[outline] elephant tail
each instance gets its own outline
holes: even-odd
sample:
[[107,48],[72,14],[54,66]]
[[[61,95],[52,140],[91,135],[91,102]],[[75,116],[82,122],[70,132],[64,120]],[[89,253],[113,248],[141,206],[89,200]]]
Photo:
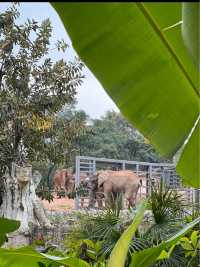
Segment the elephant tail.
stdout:
[[142,186],[142,180],[141,178],[138,184],[138,189],[136,190],[139,190]]

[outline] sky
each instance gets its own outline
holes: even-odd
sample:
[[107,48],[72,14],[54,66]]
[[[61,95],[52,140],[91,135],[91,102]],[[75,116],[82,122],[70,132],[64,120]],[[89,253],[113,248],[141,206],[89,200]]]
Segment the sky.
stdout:
[[[71,41],[59,17],[56,12],[51,5],[47,2],[20,2],[19,8],[21,15],[17,23],[23,23],[27,18],[31,19],[33,18],[37,21],[41,21],[48,18],[52,21],[53,30],[52,41],[56,42],[59,39],[64,39],[69,46],[65,53],[61,52],[57,52],[56,50],[52,51],[50,55],[54,60],[58,60],[62,58],[66,60],[72,60],[77,55],[72,46]],[[84,73],[85,77],[83,84],[78,90],[77,101],[78,99],[77,108],[82,109],[92,118],[99,118],[104,115],[106,111],[111,110],[119,111],[115,104],[107,94],[98,80],[94,76],[86,66]],[[11,6],[11,2],[5,2],[0,4],[0,13],[4,11]]]

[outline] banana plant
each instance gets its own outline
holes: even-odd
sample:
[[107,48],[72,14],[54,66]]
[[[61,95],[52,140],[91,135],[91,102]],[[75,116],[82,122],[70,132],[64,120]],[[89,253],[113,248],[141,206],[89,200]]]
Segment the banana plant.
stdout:
[[144,213],[147,206],[147,200],[142,202],[141,202],[138,208],[137,207],[137,211],[132,223],[125,231],[119,239],[116,244],[110,256],[108,263],[108,267],[120,267],[124,266],[127,255],[129,244],[131,241],[137,229],[143,218]]
[[199,53],[200,44],[199,31],[199,3],[150,3],[134,2],[127,3],[51,3],[59,15],[72,41],[73,46],[83,61],[93,73],[124,115],[154,146],[162,155],[168,158],[174,158],[177,170],[185,184],[196,187],[200,187],[200,173],[199,154],[200,144],[199,140],[200,130],[199,112],[200,108],[200,90]]

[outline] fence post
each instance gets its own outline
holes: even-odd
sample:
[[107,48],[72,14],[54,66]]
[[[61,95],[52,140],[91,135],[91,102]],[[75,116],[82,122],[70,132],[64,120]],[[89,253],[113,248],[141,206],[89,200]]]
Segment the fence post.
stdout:
[[122,164],[122,170],[125,170],[126,169],[125,165],[125,161],[123,161]]
[[198,211],[200,206],[200,190],[199,189],[195,189],[194,192],[194,198],[195,210]]
[[92,165],[93,168],[92,169],[94,175],[96,171],[96,162],[97,161],[93,160],[93,167]]
[[79,187],[80,183],[80,159],[77,155],[76,160],[76,167],[75,182],[76,197],[75,200],[75,209],[77,209],[78,211],[79,207],[79,196],[77,192],[77,188]]
[[136,173],[138,176],[139,168],[139,164],[136,164]]
[[151,196],[151,192],[152,182],[152,165],[151,164],[149,165],[148,174],[147,185],[146,190],[147,188],[146,192],[147,191],[146,193],[148,197]]

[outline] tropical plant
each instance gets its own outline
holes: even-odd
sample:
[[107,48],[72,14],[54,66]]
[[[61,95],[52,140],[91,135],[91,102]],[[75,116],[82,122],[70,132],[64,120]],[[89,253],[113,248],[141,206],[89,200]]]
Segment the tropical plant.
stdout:
[[189,223],[184,226],[184,227],[171,237],[168,239],[162,242],[156,246],[149,248],[143,250],[138,252],[135,252],[132,257],[132,261],[130,265],[132,267],[136,267],[134,266],[141,267],[146,267],[150,266],[157,260],[159,260],[167,257],[165,251],[163,254],[163,250],[171,248],[172,246],[177,244],[177,243],[181,238],[183,236],[189,231],[197,224],[200,222],[200,217]]
[[60,16],[72,40],[74,47],[81,58],[99,80],[125,117],[150,141],[161,155],[170,158],[174,156],[177,163],[177,170],[183,179],[184,183],[199,188],[199,134],[200,130],[199,113],[199,83],[200,79],[199,72],[199,53],[200,41],[198,28],[199,8],[199,3],[137,3],[88,3],[84,4],[78,3],[51,3]]
[[[21,247],[23,248],[16,249],[12,248],[8,249],[0,248],[0,262],[2,267],[8,267],[6,266],[15,267],[24,267],[28,265],[32,267],[45,267],[50,266],[55,267],[59,267],[62,265],[72,267],[78,266],[83,267],[89,267],[89,265],[84,261],[80,259],[73,257],[58,257],[42,253],[37,252],[37,251],[30,247]],[[0,218],[0,247],[7,240],[6,235],[18,229],[20,225],[20,221],[11,220],[3,218]]]
[[186,257],[190,256],[193,257],[197,256],[199,254],[200,246],[200,231],[194,231],[190,234],[192,235],[188,238],[189,237],[184,237],[180,239],[180,244],[184,250],[185,254]]
[[[114,208],[113,202],[108,209],[97,214],[93,214],[89,212],[85,214],[78,214],[78,218],[75,223],[71,225],[65,239],[65,246],[67,250],[70,253],[74,251],[74,255],[79,256],[83,254],[81,254],[82,248],[86,249],[87,248],[86,244],[82,247],[82,244],[86,241],[84,240],[89,240],[95,244],[101,244],[101,248],[98,252],[98,257],[101,259],[107,260],[120,237],[123,232],[127,229],[136,213],[129,212],[126,214],[122,213],[120,204],[116,203]],[[131,255],[134,251],[138,251],[148,247],[152,244],[145,240],[138,235],[135,235],[129,245],[128,251],[128,255],[126,261],[127,266],[131,259]],[[116,202],[121,202],[120,200],[116,199]]]
[[153,218],[153,224],[149,226],[149,229],[145,233],[143,237],[151,240],[157,244],[166,239],[171,235],[182,227],[184,220],[185,212],[190,206],[185,204],[181,195],[177,191],[173,189],[167,188],[162,179],[160,183],[156,185],[152,185],[151,191],[151,195],[149,199],[150,208],[152,212]]
[[183,201],[183,197],[174,189],[167,187],[164,183],[162,178],[160,183],[156,185],[152,185],[151,189],[150,204],[150,205],[155,221],[157,224],[162,223],[166,220],[169,219],[179,216],[181,212],[184,212],[185,205]]

